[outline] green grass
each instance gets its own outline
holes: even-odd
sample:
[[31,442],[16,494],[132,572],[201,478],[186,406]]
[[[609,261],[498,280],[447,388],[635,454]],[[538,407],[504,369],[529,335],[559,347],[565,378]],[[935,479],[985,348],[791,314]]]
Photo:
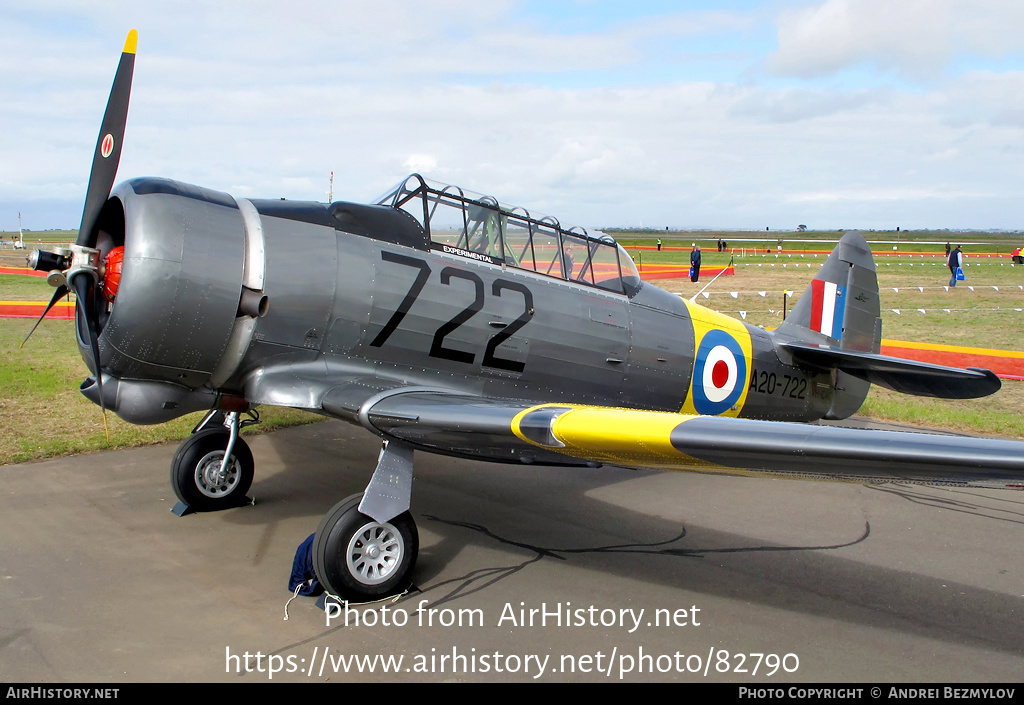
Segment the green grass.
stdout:
[[[77,238],[78,230],[58,230],[36,231],[23,230],[23,235],[26,248],[30,249],[38,243],[49,244],[74,242]],[[10,241],[18,237],[18,231],[0,231],[0,236],[5,241]]]
[[0,274],[0,300],[31,301],[48,301],[53,296],[54,290],[43,277],[19,275],[15,274]]
[[993,396],[980,400],[947,400],[911,397],[874,386],[858,414],[874,419],[961,432],[977,435],[987,435],[1010,438],[1024,439],[1024,418],[1020,413],[1024,399],[1024,383],[1016,381],[1004,381],[1003,388]]

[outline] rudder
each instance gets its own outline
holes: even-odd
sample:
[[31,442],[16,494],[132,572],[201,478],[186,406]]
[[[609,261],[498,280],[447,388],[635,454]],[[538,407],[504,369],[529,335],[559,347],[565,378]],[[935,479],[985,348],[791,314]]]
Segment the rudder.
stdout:
[[778,329],[780,336],[803,341],[837,346],[843,349],[874,353],[880,352],[881,326],[879,295],[875,265],[869,245],[859,232],[848,232],[842,238],[794,307],[791,313]]
[[[776,331],[779,340],[793,340],[868,353],[879,353],[881,340],[881,324],[879,294],[875,265],[869,245],[859,232],[853,231],[844,235],[794,307],[792,312]],[[871,383],[839,370],[833,370],[834,391],[832,406],[824,418],[839,419],[848,417],[859,409],[867,395]]]

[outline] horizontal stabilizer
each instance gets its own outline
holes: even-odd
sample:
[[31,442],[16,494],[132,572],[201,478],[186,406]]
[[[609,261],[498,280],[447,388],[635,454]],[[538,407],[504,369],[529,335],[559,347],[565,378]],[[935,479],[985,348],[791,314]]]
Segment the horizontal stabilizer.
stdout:
[[1002,384],[997,376],[989,370],[975,368],[961,369],[882,355],[798,342],[779,342],[778,346],[792,355],[796,362],[825,369],[837,369],[852,376],[898,392],[920,396],[954,399],[969,399],[987,396],[999,390]]

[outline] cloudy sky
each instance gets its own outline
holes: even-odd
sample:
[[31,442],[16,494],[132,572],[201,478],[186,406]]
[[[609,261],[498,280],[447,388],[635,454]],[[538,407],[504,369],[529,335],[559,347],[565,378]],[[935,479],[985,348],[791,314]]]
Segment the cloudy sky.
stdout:
[[0,0],[0,230],[17,229],[19,210],[28,229],[75,228],[80,220],[92,149],[124,37],[135,26],[140,36],[126,141],[118,179],[158,174],[247,197],[326,200],[332,170],[335,200],[371,201],[413,171],[586,227],[843,228],[1024,228],[1024,3],[1019,0],[640,0],[418,0],[98,2]]

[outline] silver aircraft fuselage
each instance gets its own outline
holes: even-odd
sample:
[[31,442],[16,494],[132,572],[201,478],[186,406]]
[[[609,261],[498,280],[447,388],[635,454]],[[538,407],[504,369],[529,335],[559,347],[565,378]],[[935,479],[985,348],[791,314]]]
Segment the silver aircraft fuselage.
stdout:
[[[99,335],[107,406],[130,421],[155,423],[211,405],[214,395],[237,395],[252,403],[321,410],[337,379],[365,378],[500,398],[600,405],[806,422],[823,417],[832,405],[833,382],[829,373],[812,371],[780,360],[770,332],[718,314],[644,282],[616,291],[433,242],[406,212],[386,206],[236,199],[226,194],[161,179],[137,179],[118,186],[100,219],[100,248],[125,245],[123,280]],[[735,352],[712,394],[701,380],[713,377],[708,356],[715,346],[698,343],[711,329]],[[238,304],[244,290],[267,301],[262,316],[244,316]],[[91,358],[80,334],[84,359]]]

